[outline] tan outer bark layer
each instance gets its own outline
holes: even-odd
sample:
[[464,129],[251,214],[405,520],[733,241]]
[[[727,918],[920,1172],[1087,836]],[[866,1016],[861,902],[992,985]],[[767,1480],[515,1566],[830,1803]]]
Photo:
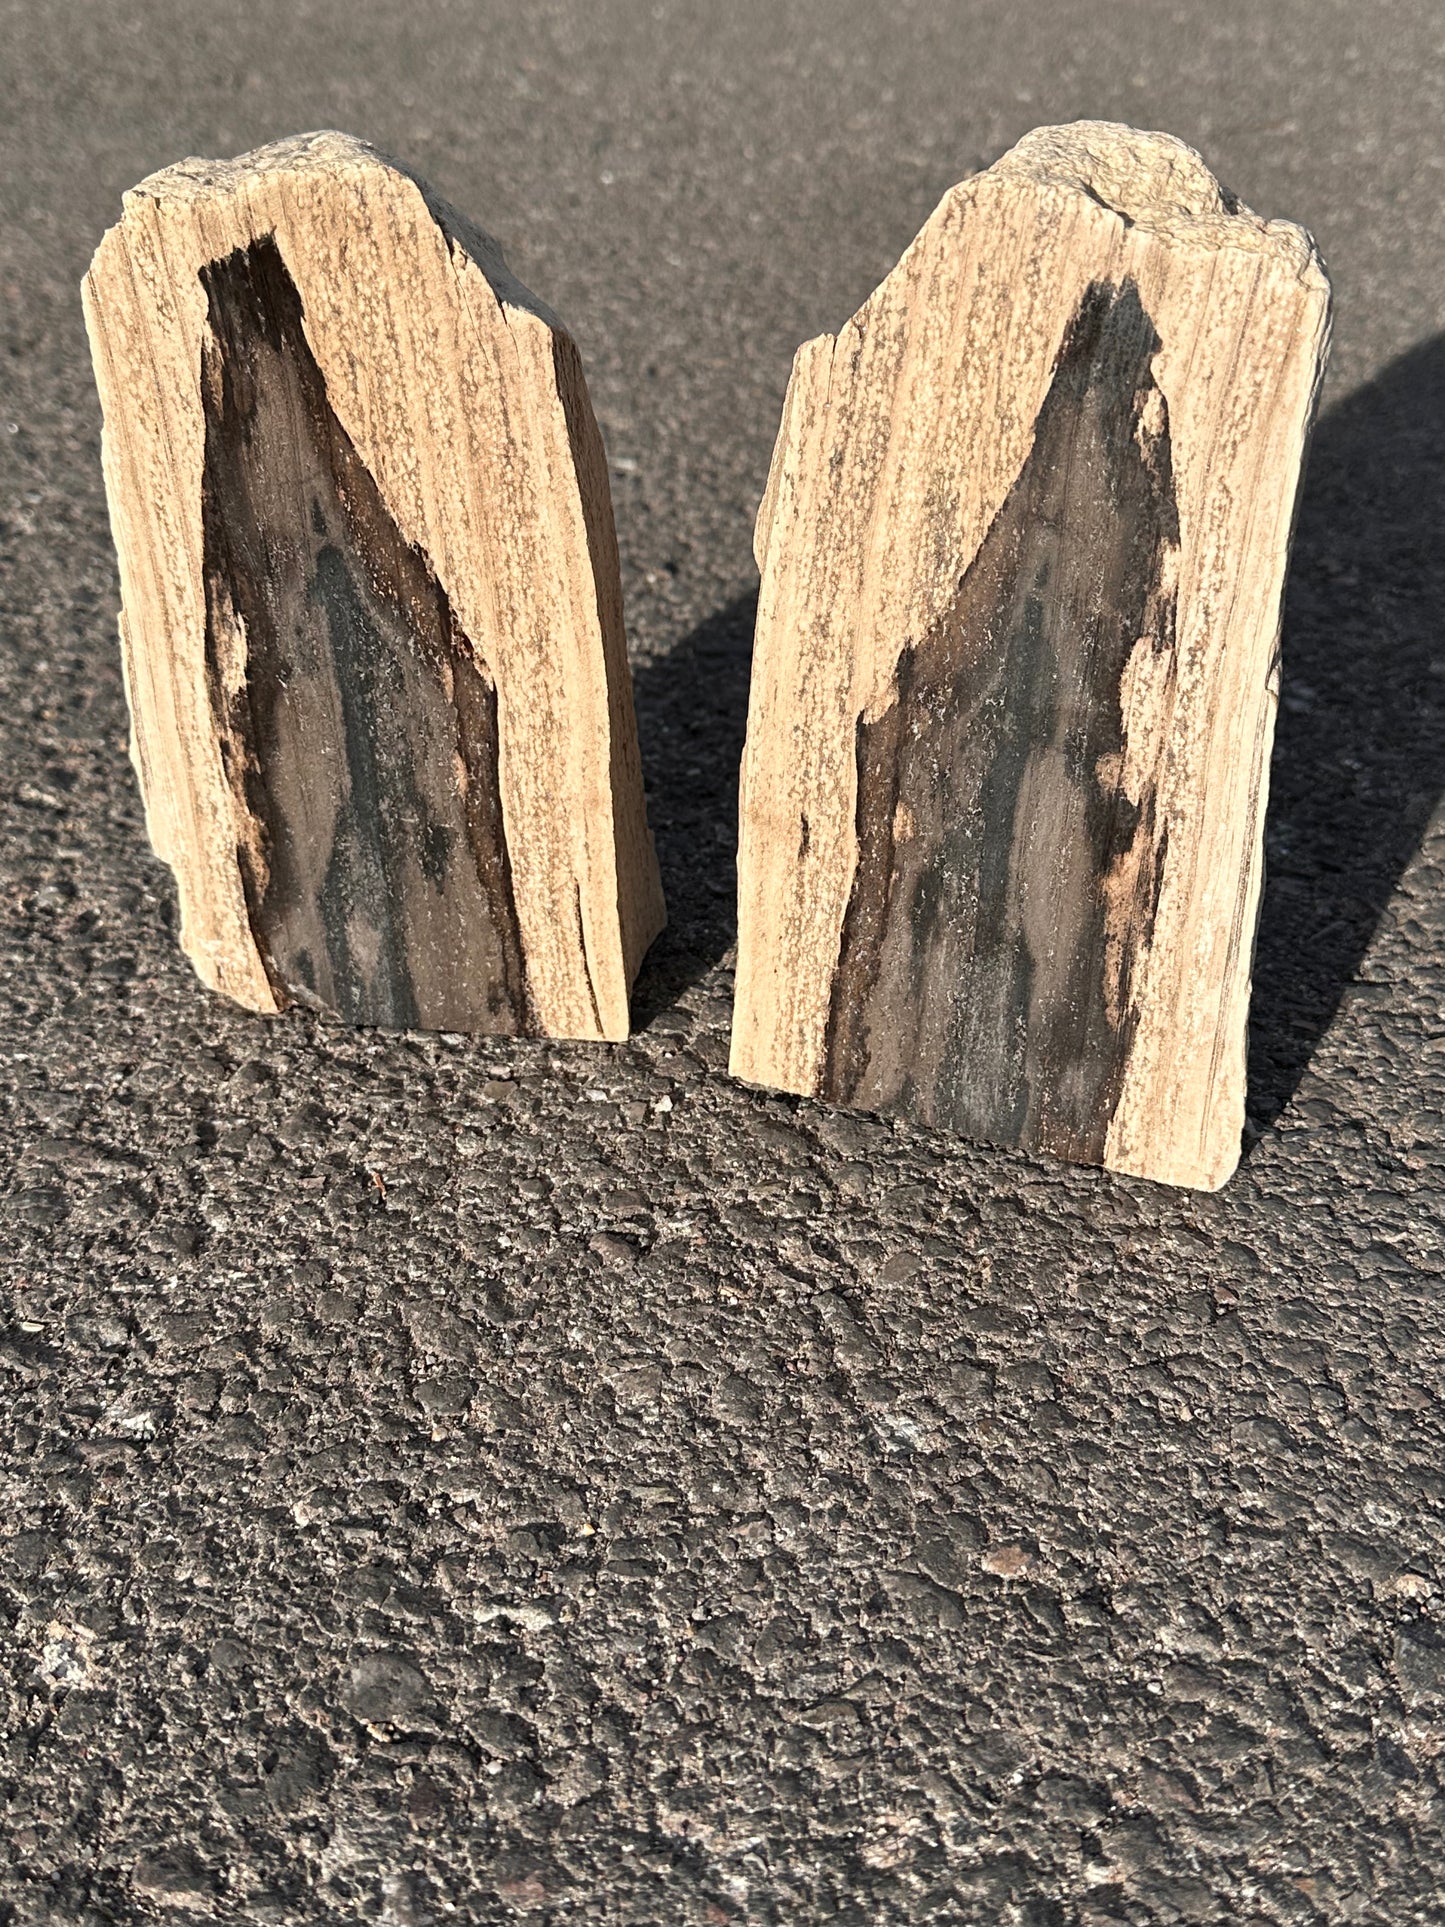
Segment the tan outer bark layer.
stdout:
[[82,290],[105,419],[104,464],[122,585],[121,639],[136,761],[153,845],[177,874],[184,946],[205,982],[259,1011],[276,1007],[248,923],[235,846],[244,829],[222,770],[206,688],[201,503],[204,429],[199,384],[206,309],[200,267],[272,234],[304,303],[306,333],[335,409],[404,537],[423,551],[498,693],[500,787],[529,982],[541,1028],[556,1036],[625,1038],[630,982],[665,913],[643,802],[606,463],[573,342],[508,272],[496,244],[428,195],[418,182],[353,138],[322,132],[225,162],[189,160],[148,179],[126,196],[122,220],[104,236]]
[[1171,853],[1138,999],[1141,1017],[1107,1144],[1108,1166],[1165,1181],[1214,1189],[1237,1165],[1243,1119],[1250,956],[1261,882],[1264,803],[1276,700],[1279,612],[1300,468],[1328,341],[1329,286],[1308,235],[1288,222],[1264,222],[1224,196],[1198,156],[1173,138],[1098,122],[1035,132],[987,172],[952,189],[890,275],[839,334],[808,341],[797,354],[755,540],[762,575],[740,810],[739,949],[731,1069],[751,1081],[809,1094],[819,1089],[833,969],[857,858],[855,722],[886,705],[900,650],[923,635],[969,565],[1023,463],[1065,329],[1089,283],[1132,277],[1162,340],[1153,375],[1168,405],[1180,526],[1177,690],[1160,793]]

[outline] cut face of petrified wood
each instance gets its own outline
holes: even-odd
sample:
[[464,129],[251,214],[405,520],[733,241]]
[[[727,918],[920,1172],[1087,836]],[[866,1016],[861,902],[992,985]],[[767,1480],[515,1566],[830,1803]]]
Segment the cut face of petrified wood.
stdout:
[[305,338],[300,300],[273,240],[264,238],[203,269],[210,333],[202,348],[205,449],[203,512],[208,671],[222,761],[255,833],[239,850],[252,933],[279,1003],[300,998],[359,1024],[513,1033],[530,1028],[526,980],[499,795],[496,693],[458,631],[448,600],[419,551],[403,540],[327,398],[326,385]]
[[1032,135],[987,173],[952,190],[894,271],[846,327],[799,350],[756,536],[762,578],[741,805],[738,966],[731,1067],[745,1078],[1014,1146],[1209,1188],[1237,1163],[1243,1119],[1250,948],[1257,914],[1280,604],[1295,497],[1327,343],[1328,287],[1308,237],[1287,223],[1261,221],[1222,193],[1197,156],[1169,137],[1085,122]]
[[631,979],[664,918],[656,863],[645,819],[605,458],[574,343],[510,274],[495,244],[396,166],[346,136],[319,133],[228,162],[187,161],[140,184],[98,250],[82,291],[105,415],[104,463],[122,584],[121,639],[137,764],[153,843],[176,873],[184,947],[206,982],[260,1011],[306,1002],[361,1024],[600,1038],[626,1036]]
[[1178,538],[1166,413],[1150,367],[1158,341],[1133,285],[1091,284],[1065,338],[1027,462],[945,612],[899,659],[896,695],[876,720],[857,723],[857,861],[832,989],[823,1096],[882,1110],[903,1109],[931,1124],[1088,1161],[1101,1161],[1133,1034],[1134,961],[1151,935],[1163,852],[1156,812],[1156,768],[1138,768],[1126,792],[1125,678],[1146,675],[1167,701],[1174,682],[1174,586]]

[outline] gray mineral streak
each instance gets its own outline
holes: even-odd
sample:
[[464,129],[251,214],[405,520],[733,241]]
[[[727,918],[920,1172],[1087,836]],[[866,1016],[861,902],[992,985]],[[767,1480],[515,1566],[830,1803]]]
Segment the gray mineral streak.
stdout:
[[[1433,1],[1234,0],[1168,9],[1079,0],[685,6],[677,0],[219,8],[59,4],[7,10],[0,308],[0,1372],[0,1920],[8,1927],[129,1927],[149,1922],[477,1924],[1159,1927],[1441,1923],[1445,1486],[1441,1289],[1445,1172],[1445,210],[1434,162],[1444,52]],[[1291,573],[1254,1024],[1249,1157],[1225,1192],[1201,1197],[1007,1155],[740,1087],[726,1079],[736,805],[753,590],[749,540],[793,348],[853,312],[949,185],[1035,125],[1087,114],[1171,129],[1252,207],[1309,225],[1335,274],[1339,327]],[[263,1022],[203,993],[175,947],[171,881],[148,849],[127,749],[96,409],[76,285],[125,188],[158,166],[338,123],[398,154],[503,241],[513,268],[576,329],[611,456],[645,765],[672,920],[638,983],[636,1038],[620,1049],[344,1031],[301,1013]]]

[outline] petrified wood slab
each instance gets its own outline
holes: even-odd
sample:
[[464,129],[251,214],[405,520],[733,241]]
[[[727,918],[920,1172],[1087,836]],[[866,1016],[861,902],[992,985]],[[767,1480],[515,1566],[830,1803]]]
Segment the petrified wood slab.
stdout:
[[1261,884],[1264,799],[1276,698],[1279,615],[1294,505],[1328,339],[1329,288],[1309,237],[1292,224],[1262,221],[1223,194],[1196,154],[1171,138],[1089,122],[1034,133],[986,173],[952,190],[887,280],[842,331],[798,351],[756,536],[761,588],[742,786],[738,964],[731,1068],[748,1080],[1185,1185],[1217,1187],[1237,1164],[1243,1121],[1249,966]]
[[105,471],[122,581],[121,635],[137,762],[153,844],[177,874],[184,946],[205,982],[260,1011],[304,1001],[360,1024],[599,1038],[626,1037],[630,981],[665,915],[642,795],[606,464],[574,342],[508,272],[497,247],[396,166],[343,135],[321,133],[227,162],[188,161],[140,184],[97,252],[83,291],[105,419]]

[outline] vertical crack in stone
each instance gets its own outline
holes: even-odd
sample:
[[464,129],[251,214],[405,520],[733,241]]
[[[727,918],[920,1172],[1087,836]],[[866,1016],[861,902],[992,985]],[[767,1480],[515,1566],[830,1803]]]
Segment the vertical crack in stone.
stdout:
[[270,236],[202,269],[210,323],[202,354],[205,455],[202,504],[207,615],[207,672],[225,769],[241,808],[238,853],[253,934],[278,1001],[324,1006],[351,1023],[511,1034],[534,1029],[499,793],[497,699],[423,554],[403,539],[331,404],[303,328],[301,298]]
[[1132,281],[1091,284],[1064,339],[1026,462],[946,612],[899,660],[894,698],[879,718],[856,726],[858,860],[833,983],[821,1095],[1007,1144],[1099,1163],[1137,1024],[1133,993],[1151,936],[1166,849],[1155,796],[1174,701],[1177,532],[1167,409],[1151,370],[1160,341]]

